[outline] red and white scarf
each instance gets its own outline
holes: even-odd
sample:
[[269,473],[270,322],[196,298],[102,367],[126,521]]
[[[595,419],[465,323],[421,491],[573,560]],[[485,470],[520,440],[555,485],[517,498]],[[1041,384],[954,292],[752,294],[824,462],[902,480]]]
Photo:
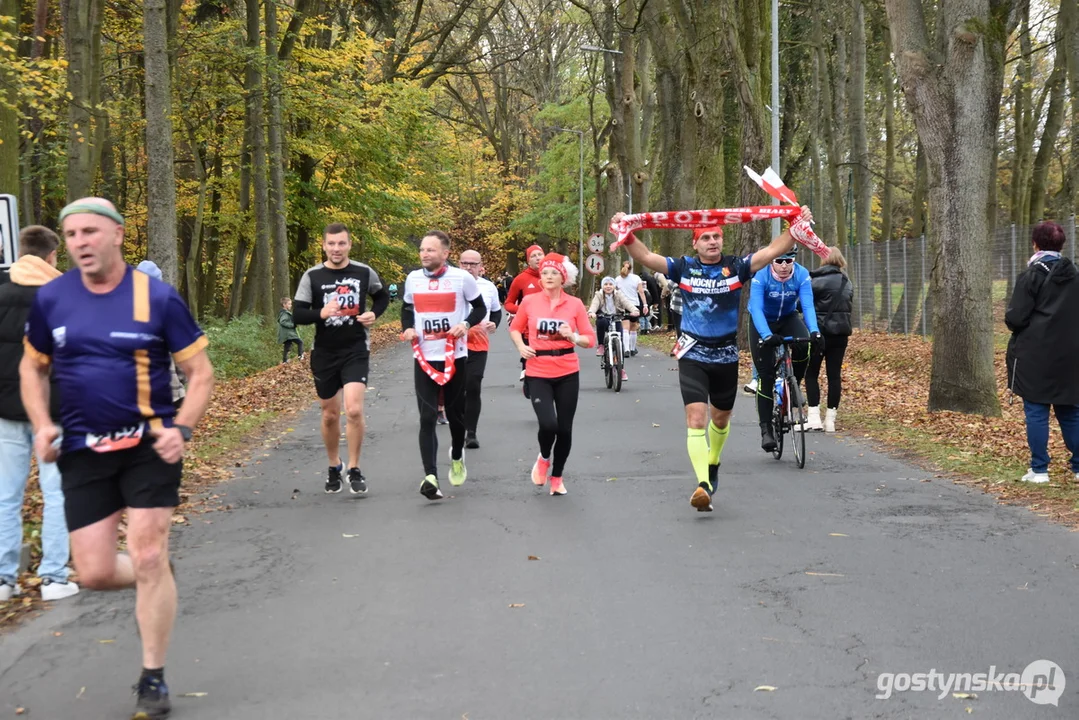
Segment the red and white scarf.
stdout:
[[455,353],[456,339],[447,335],[446,342],[444,371],[439,371],[433,368],[428,361],[424,358],[418,338],[412,341],[413,353],[414,357],[419,363],[422,370],[439,385],[444,386],[453,379],[455,372]]
[[769,194],[783,202],[789,202],[790,206],[777,205],[700,210],[641,213],[623,216],[618,222],[612,222],[609,228],[618,238],[610,247],[612,252],[625,243],[636,229],[693,229],[779,218],[788,220],[792,223],[789,231],[793,239],[824,259],[830,254],[828,248],[813,231],[809,223],[799,218],[801,211],[794,193],[782,183],[777,174],[768,167],[763,177],[746,167],[748,175]]

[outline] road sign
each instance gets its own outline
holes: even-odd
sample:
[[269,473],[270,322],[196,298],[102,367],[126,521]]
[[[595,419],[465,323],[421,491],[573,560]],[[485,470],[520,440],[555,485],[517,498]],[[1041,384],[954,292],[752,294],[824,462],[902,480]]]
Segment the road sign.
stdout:
[[605,245],[605,237],[601,234],[594,234],[589,237],[588,246],[589,250],[594,253],[602,253]]
[[0,195],[0,265],[14,263],[16,255],[19,231],[18,210],[17,201],[14,195]]
[[592,275],[599,275],[603,273],[605,264],[602,256],[597,254],[591,254],[586,260],[586,268]]

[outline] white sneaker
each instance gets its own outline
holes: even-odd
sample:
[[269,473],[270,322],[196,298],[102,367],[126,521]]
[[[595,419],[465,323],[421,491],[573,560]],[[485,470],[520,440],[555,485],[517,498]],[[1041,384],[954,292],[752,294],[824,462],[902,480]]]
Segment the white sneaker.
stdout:
[[833,433],[836,431],[835,424],[837,409],[833,408],[828,408],[823,422],[823,428],[826,433]]
[[522,370],[520,374],[519,381],[524,381],[525,377],[525,370]]
[[0,602],[6,602],[12,599],[12,597],[17,596],[21,594],[21,589],[18,584],[12,585],[5,582],[0,582]]
[[805,431],[822,431],[824,428],[821,421],[820,410],[819,406],[808,407],[808,415],[805,427]]
[[79,592],[79,587],[76,583],[69,581],[62,583],[45,579],[41,586],[41,596],[44,601],[54,601],[63,599],[73,596]]
[[755,395],[757,391],[758,383],[758,379],[752,379],[751,381],[745,384],[743,388],[743,392],[748,395]]
[[1048,483],[1050,480],[1049,476],[1047,472],[1041,473],[1035,473],[1032,469],[1028,469],[1027,473],[1019,479],[1022,482],[1028,482],[1038,484]]

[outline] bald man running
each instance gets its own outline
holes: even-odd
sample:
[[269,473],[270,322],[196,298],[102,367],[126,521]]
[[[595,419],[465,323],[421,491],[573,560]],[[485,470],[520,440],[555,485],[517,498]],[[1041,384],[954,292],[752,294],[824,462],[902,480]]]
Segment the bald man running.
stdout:
[[[64,243],[76,268],[43,286],[36,295],[26,325],[25,353],[20,366],[22,400],[33,428],[36,455],[46,462],[58,461],[75,565],[84,588],[103,590],[135,589],[135,614],[142,645],[143,670],[136,686],[136,719],[163,719],[171,709],[163,667],[177,608],[177,593],[168,557],[171,521],[179,496],[185,445],[208,405],[213,385],[213,370],[205,348],[209,343],[175,288],[128,265],[123,257],[124,219],[110,202],[99,198],[83,198],[68,205],[59,213]],[[172,401],[170,358],[178,364],[189,380],[185,401],[178,411]],[[60,392],[59,427],[49,410],[50,374]],[[126,553],[117,553],[118,525],[127,512]]]
[[477,427],[482,405],[481,396],[482,384],[489,348],[489,335],[495,331],[501,321],[502,311],[497,288],[492,282],[482,276],[484,269],[480,252],[473,250],[467,250],[461,253],[459,260],[459,266],[473,276],[487,309],[487,314],[483,322],[469,330],[467,342],[468,351],[465,418],[466,432],[465,448],[476,449],[480,447],[477,437]]

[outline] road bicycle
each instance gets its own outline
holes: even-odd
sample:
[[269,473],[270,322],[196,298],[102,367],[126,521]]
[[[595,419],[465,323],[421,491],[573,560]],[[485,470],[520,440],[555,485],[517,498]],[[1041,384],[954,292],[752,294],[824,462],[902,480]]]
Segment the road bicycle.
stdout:
[[597,326],[599,318],[604,318],[610,322],[606,336],[603,340],[604,346],[604,351],[601,357],[601,368],[605,375],[607,388],[619,393],[622,385],[622,372],[624,368],[624,356],[621,331],[621,324],[624,316],[619,313],[611,315],[602,313],[597,315]]
[[773,390],[773,398],[774,402],[772,420],[773,433],[776,441],[776,448],[772,455],[778,460],[782,458],[784,447],[784,435],[790,432],[797,468],[804,468],[806,460],[805,439],[805,426],[806,420],[801,389],[793,370],[791,352],[794,346],[808,345],[809,340],[801,338],[783,337],[783,344],[776,349],[775,374],[776,379]]

